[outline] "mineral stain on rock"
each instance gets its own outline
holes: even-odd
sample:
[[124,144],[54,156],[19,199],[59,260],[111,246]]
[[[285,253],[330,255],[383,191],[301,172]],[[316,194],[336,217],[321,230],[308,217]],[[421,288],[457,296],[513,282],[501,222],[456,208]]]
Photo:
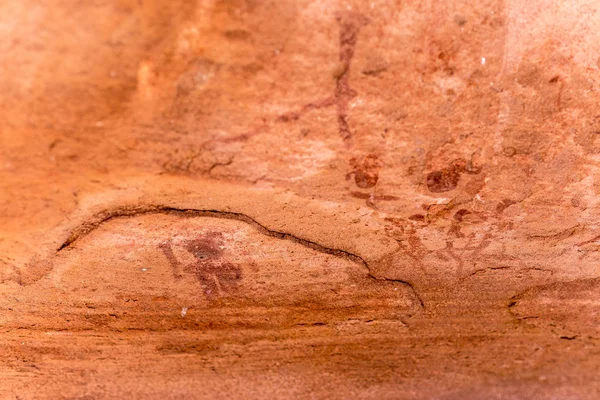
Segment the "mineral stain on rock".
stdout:
[[357,170],[354,174],[354,178],[356,186],[364,189],[371,188],[375,186],[378,180],[378,175],[375,173],[366,172],[361,170]]
[[461,158],[455,160],[447,167],[436,171],[430,172],[427,176],[427,188],[433,193],[440,193],[450,191],[456,188],[460,180],[460,173],[477,174],[481,171],[481,168],[475,168],[472,161],[468,161],[468,162]]
[[427,186],[430,191],[434,193],[439,193],[446,192],[452,190],[456,188],[460,179],[460,174],[455,168],[449,167],[451,168],[445,168],[441,170],[431,172],[427,176]]
[[[594,0],[516,2],[171,0],[140,1],[4,0],[0,4],[2,90],[0,94],[0,307],[0,398],[399,398],[473,399],[477,398],[600,399],[600,321],[598,164],[600,121],[597,104],[600,64]],[[423,310],[407,285],[413,286],[428,307]],[[176,211],[179,206],[222,213]]]
[[209,299],[225,295],[235,289],[242,278],[242,272],[240,267],[232,263],[222,260],[223,251],[222,247],[223,239],[222,233],[218,232],[210,232],[210,233],[192,240],[184,241],[183,248],[195,257],[196,261],[182,267],[176,258],[173,253],[171,242],[162,243],[159,247],[163,252],[167,258],[173,269],[175,278],[178,279],[182,276],[181,272],[189,273],[193,274],[201,285],[205,296]]
[[369,154],[359,161],[358,159],[354,158],[350,159],[350,163],[355,169],[346,175],[348,180],[353,174],[356,186],[362,189],[369,189],[374,187],[377,183],[379,179],[378,168],[379,170],[379,164],[377,155]]

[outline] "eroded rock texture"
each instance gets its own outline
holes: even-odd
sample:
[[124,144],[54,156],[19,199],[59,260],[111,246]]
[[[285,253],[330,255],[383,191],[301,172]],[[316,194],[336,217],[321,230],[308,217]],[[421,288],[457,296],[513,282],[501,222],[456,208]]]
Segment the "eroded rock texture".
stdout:
[[7,0],[0,3],[0,395],[5,399],[207,398],[600,399],[600,264],[599,191],[600,117],[597,106],[600,81],[600,4],[596,1],[273,0],[125,0],[103,1],[51,0]]

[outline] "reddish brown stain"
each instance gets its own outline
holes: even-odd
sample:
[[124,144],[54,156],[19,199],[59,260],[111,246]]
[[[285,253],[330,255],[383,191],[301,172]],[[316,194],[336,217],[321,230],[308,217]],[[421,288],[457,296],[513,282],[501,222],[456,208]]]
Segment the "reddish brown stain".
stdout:
[[165,242],[160,244],[159,244],[158,248],[164,253],[166,257],[173,270],[173,274],[176,280],[182,278],[180,265],[173,252],[170,242]]
[[503,154],[507,157],[513,157],[517,152],[515,148],[511,146],[507,147],[506,146],[503,150]]
[[334,96],[336,100],[337,110],[338,127],[339,133],[343,140],[347,142],[351,139],[352,135],[347,119],[347,111],[349,102],[358,94],[350,87],[349,80],[350,67],[352,58],[353,58],[360,28],[368,22],[366,18],[361,15],[354,13],[342,13],[338,15],[337,20],[340,26],[340,37],[339,41],[340,51],[339,55],[340,67],[340,73],[336,76],[337,82]]
[[447,167],[436,171],[430,172],[427,176],[427,187],[431,192],[436,193],[446,192],[456,188],[460,180],[461,173],[474,174],[479,174],[483,168],[474,166],[473,160],[467,161],[463,159],[456,159]]
[[413,221],[424,222],[425,222],[425,215],[419,214],[414,214],[410,216],[409,215],[408,219]]
[[427,175],[427,186],[430,191],[434,193],[439,193],[446,192],[452,190],[456,188],[460,179],[460,174],[456,169],[452,168],[444,168],[444,169],[437,171],[432,172]]
[[465,215],[471,214],[471,212],[465,209],[460,209],[462,210],[458,210],[454,215],[454,220],[456,220],[458,222],[462,222]]
[[306,105],[299,111],[285,113],[277,118],[277,122],[288,122],[297,120],[304,114],[309,111],[316,109],[324,108],[335,105],[337,113],[338,130],[339,134],[348,146],[352,138],[352,132],[348,120],[348,106],[350,102],[358,93],[350,87],[349,78],[351,62],[354,56],[355,49],[358,38],[358,34],[361,28],[368,23],[368,19],[360,14],[351,12],[343,12],[338,14],[336,18],[340,28],[339,39],[339,65],[333,75],[336,80],[335,90],[332,96],[316,102],[312,102]]
[[516,202],[509,199],[504,199],[502,202],[498,203],[496,207],[496,211],[498,214],[502,213],[505,209],[512,205],[516,203]]
[[378,156],[374,154],[370,154],[361,159],[353,158],[350,159],[350,165],[354,168],[347,176],[348,180],[353,174],[356,186],[362,189],[368,189],[374,187],[377,183],[379,179],[378,170],[379,172],[379,166]]
[[349,193],[351,196],[356,198],[368,200],[372,199],[377,201],[381,200],[386,201],[390,201],[397,200],[400,198],[399,197],[391,195],[372,195],[372,194],[355,191]]
[[174,255],[169,241],[158,246],[166,256],[174,270],[174,274],[176,279],[180,278],[182,272],[193,274],[201,285],[205,296],[210,299],[218,296],[227,294],[236,288],[242,278],[242,273],[241,269],[238,265],[222,260],[223,251],[222,247],[223,241],[223,235],[219,232],[211,232],[198,238],[184,242],[183,248],[195,257],[197,261],[182,267]]
[[303,106],[300,111],[294,111],[283,114],[279,116],[276,120],[278,122],[287,122],[294,121],[298,120],[301,116],[307,112],[318,109],[328,107],[335,104],[335,100],[332,96],[323,100],[309,103]]
[[367,188],[371,188],[375,186],[378,180],[378,175],[374,173],[369,173],[361,170],[357,170],[354,175],[355,183],[357,187],[365,189]]
[[471,212],[465,209],[460,209],[454,214],[453,219],[451,226],[448,231],[448,235],[451,235],[459,238],[464,236],[461,231],[461,223],[463,222],[463,218],[467,215],[472,214]]
[[186,241],[184,245],[185,249],[196,257],[200,261],[213,258],[216,258],[222,255],[223,251],[220,247],[223,241],[221,232],[211,232],[201,237],[193,240]]

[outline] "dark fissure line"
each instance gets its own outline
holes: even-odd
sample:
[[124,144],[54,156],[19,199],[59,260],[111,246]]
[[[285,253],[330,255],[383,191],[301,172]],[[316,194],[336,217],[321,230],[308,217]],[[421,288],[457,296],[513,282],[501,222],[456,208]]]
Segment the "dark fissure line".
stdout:
[[290,241],[319,252],[345,258],[363,266],[367,271],[367,275],[374,280],[395,282],[410,286],[422,309],[426,309],[424,303],[412,285],[402,280],[377,277],[372,274],[368,264],[362,257],[344,250],[326,247],[320,244],[291,234],[270,229],[260,223],[246,214],[235,212],[215,210],[180,208],[157,205],[148,205],[146,206],[124,207],[104,211],[92,217],[91,221],[85,222],[72,231],[68,239],[57,248],[56,253],[66,249],[76,241],[87,235],[106,222],[116,218],[138,216],[138,215],[161,214],[176,215],[186,217],[209,217],[235,220],[247,223],[264,235]]

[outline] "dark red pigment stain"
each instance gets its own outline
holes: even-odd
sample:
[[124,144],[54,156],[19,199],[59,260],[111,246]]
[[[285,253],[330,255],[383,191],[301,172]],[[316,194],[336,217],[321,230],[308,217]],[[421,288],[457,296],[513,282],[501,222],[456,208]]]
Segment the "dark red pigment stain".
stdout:
[[[350,67],[354,54],[360,29],[368,23],[368,19],[360,14],[352,12],[340,12],[335,16],[340,28],[339,39],[339,65],[334,74],[336,85],[333,94],[323,99],[310,102],[301,107],[298,111],[291,111],[278,116],[275,122],[294,122],[307,112],[323,108],[336,107],[339,134],[348,148],[351,144],[352,134],[349,124],[347,112],[349,103],[357,94],[350,86],[349,79]],[[197,157],[212,148],[235,142],[244,142],[253,137],[262,134],[267,128],[267,120],[263,117],[262,125],[255,129],[232,137],[219,138],[215,137],[202,144],[192,157],[181,160],[174,156],[163,165],[164,170],[179,172],[190,172],[192,165]],[[247,40],[248,31],[239,30],[232,30],[225,33],[231,39]],[[359,177],[356,182],[362,182],[358,185],[374,185],[373,179],[378,179],[371,176]],[[173,126],[168,127],[180,133],[188,133],[184,128]]]
[[461,231],[461,224],[463,220],[466,215],[472,214],[472,212],[465,209],[460,209],[454,214],[453,219],[451,226],[448,231],[448,235],[451,236],[451,235],[461,239],[464,235]]
[[358,187],[364,189],[371,188],[375,186],[378,180],[378,173],[373,173],[367,172],[360,170],[354,172],[355,183]]
[[377,184],[379,178],[378,174],[379,166],[378,156],[370,153],[361,160],[354,158],[350,159],[350,163],[353,168],[353,170],[346,175],[346,179],[350,179],[354,174],[354,179],[356,186],[362,189],[369,189],[373,187]]
[[176,280],[180,279],[182,277],[180,265],[173,252],[172,247],[170,242],[166,242],[159,244],[158,248],[159,247],[165,255],[171,266],[173,270],[173,274]]
[[514,204],[516,204],[516,202],[509,199],[503,199],[503,201],[497,204],[496,208],[496,212],[499,214],[501,214],[505,209]]
[[302,115],[309,111],[318,109],[328,107],[335,104],[335,99],[331,97],[320,101],[316,102],[309,103],[303,106],[300,111],[289,112],[278,117],[277,120],[279,122],[286,122],[295,121],[299,119]]
[[454,220],[458,222],[462,222],[465,215],[471,214],[471,212],[465,209],[459,209],[454,215]]
[[196,261],[188,265],[182,267],[174,255],[171,243],[167,242],[160,244],[159,247],[164,253],[172,267],[174,276],[177,279],[181,278],[183,272],[194,274],[196,278],[201,285],[204,293],[207,298],[212,298],[226,294],[236,288],[242,278],[241,268],[235,264],[222,260],[223,251],[221,248],[223,241],[222,233],[218,232],[212,232],[193,240],[189,240],[184,242],[182,247],[196,258]]
[[414,214],[410,216],[409,215],[408,219],[413,221],[424,222],[426,221],[426,216],[422,214]]
[[360,199],[371,200],[375,200],[390,201],[399,200],[399,197],[391,195],[378,195],[354,191],[349,193],[351,196]]
[[337,77],[337,82],[334,96],[336,100],[338,124],[339,133],[345,142],[350,141],[352,134],[347,119],[347,110],[350,100],[358,94],[350,87],[349,80],[350,65],[354,54],[360,28],[367,23],[367,19],[357,14],[348,13],[338,15],[337,20],[340,26],[340,52],[339,56],[340,66],[340,72]]
[[399,197],[391,195],[379,194],[375,193],[375,187],[379,180],[379,173],[380,163],[377,154],[369,154],[361,158],[354,157],[349,160],[352,170],[346,174],[346,180],[350,180],[353,176],[355,185],[361,189],[374,189],[367,192],[355,191],[351,191],[350,194],[353,197],[366,200],[367,207],[376,207],[376,203],[380,201],[392,201],[399,200]]
[[456,188],[460,180],[460,176],[462,173],[475,174],[481,173],[481,168],[474,168],[472,161],[467,162],[463,159],[456,159],[449,166],[440,170],[431,172],[427,176],[427,186],[430,191],[434,193],[440,193],[449,191]]
[[350,87],[349,78],[350,66],[354,54],[359,32],[362,26],[366,25],[368,22],[367,18],[359,14],[348,12],[338,14],[337,21],[340,27],[339,46],[339,66],[335,73],[336,85],[333,95],[324,99],[306,104],[298,111],[286,113],[276,119],[280,122],[286,122],[298,120],[306,112],[335,105],[337,113],[338,130],[339,134],[348,146],[352,138],[352,133],[349,125],[347,112],[349,103],[358,93]]
[[439,193],[446,192],[452,190],[456,188],[460,179],[460,175],[455,169],[451,168],[444,168],[444,169],[432,172],[427,175],[427,185],[429,190],[434,193]]

